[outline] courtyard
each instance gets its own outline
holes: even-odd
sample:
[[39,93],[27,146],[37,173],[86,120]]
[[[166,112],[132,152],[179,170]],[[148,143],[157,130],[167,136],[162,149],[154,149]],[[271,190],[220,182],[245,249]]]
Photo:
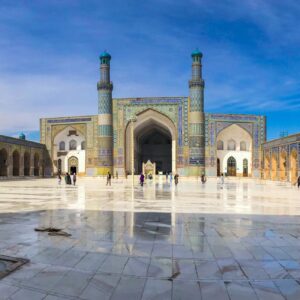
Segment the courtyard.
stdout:
[[[0,206],[1,210],[0,243],[1,255],[28,258],[30,262],[0,281],[0,299],[52,299],[225,299],[300,299],[300,191],[290,185],[249,179],[227,179],[223,187],[215,179],[211,179],[203,186],[199,180],[182,179],[177,187],[162,178],[155,183],[149,182],[142,188],[136,183],[133,190],[130,179],[114,179],[111,186],[106,187],[104,179],[80,178],[77,186],[58,185],[56,179],[0,181]],[[47,232],[35,232],[35,227],[59,227],[72,236],[49,236]]]

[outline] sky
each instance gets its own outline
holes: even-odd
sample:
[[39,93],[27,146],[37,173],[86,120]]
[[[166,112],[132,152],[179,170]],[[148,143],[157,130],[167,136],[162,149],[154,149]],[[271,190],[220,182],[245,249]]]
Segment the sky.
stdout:
[[25,133],[28,139],[39,140],[39,118],[47,117],[97,114],[97,95],[96,84],[99,79],[99,54],[106,49],[111,55],[111,79],[114,84],[113,97],[174,96],[188,96],[188,81],[191,76],[191,52],[197,48],[203,53],[203,77],[205,81],[205,112],[258,114],[267,116],[267,139],[278,138],[283,131],[292,134],[300,131],[300,2],[296,0],[224,0],[220,1],[204,0],[88,0],[84,1],[68,0],[54,0],[8,1],[0,0],[0,134],[16,136],[21,132]]

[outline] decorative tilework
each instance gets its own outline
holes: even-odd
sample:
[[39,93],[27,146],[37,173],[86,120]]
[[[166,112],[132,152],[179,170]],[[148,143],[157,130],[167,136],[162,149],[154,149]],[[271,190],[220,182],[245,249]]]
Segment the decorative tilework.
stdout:
[[101,114],[111,114],[112,112],[112,100],[111,91],[107,90],[100,90],[99,93],[98,113]]
[[202,111],[202,104],[201,93],[202,93],[200,89],[196,87],[197,88],[190,88],[190,110],[191,112],[198,111]]
[[101,136],[112,136],[112,126],[110,125],[99,125],[98,128],[98,135]]

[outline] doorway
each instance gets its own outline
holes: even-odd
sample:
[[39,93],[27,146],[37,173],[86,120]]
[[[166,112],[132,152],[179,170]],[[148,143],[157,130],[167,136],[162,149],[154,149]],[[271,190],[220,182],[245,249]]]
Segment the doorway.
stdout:
[[73,156],[69,158],[68,161],[68,169],[70,174],[74,174],[75,172],[77,175],[78,165],[78,158],[74,156]]
[[227,165],[227,175],[230,176],[236,176],[236,159],[232,156],[228,158]]

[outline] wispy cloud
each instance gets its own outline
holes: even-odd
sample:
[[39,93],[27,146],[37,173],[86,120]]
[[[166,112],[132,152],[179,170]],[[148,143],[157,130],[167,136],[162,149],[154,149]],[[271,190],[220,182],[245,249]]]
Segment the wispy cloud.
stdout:
[[21,1],[8,2],[0,6],[0,132],[5,133],[38,129],[40,117],[47,116],[97,114],[97,101],[96,82],[99,78],[98,53],[107,48],[112,54],[112,79],[114,83],[113,97],[184,95],[188,95],[188,80],[190,76],[190,52],[197,46],[204,52],[203,62],[203,75],[206,82],[205,97],[205,106],[207,111],[267,114],[271,116],[277,112],[300,111],[299,83],[300,63],[300,38],[298,31],[300,24],[300,3],[295,0],[254,0],[248,1],[228,0],[220,1],[198,0],[176,0],[126,1],[116,0],[108,2],[58,0],[43,2],[35,0],[25,4]]

